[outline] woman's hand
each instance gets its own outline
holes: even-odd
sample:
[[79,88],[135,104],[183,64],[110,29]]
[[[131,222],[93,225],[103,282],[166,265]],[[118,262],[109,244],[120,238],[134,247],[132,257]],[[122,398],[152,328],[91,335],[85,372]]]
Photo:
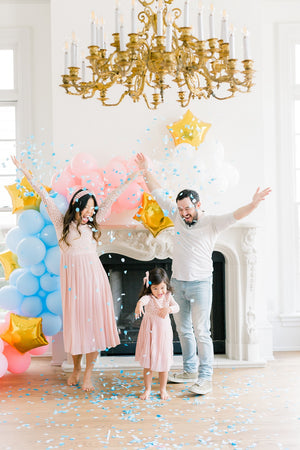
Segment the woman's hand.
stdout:
[[140,317],[144,314],[144,308],[142,304],[140,303],[142,302],[138,302],[135,309],[135,317],[136,319]]

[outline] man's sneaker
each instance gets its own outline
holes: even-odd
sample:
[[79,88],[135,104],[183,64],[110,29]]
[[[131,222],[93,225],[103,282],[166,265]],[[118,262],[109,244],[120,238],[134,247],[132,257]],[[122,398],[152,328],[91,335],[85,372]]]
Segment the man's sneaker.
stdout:
[[204,379],[200,379],[188,389],[189,391],[195,394],[202,395],[204,395],[212,391],[212,382],[209,380]]
[[198,374],[197,373],[193,373],[182,371],[184,372],[181,372],[169,373],[168,377],[168,381],[170,381],[176,383],[194,382],[197,380],[198,376]]

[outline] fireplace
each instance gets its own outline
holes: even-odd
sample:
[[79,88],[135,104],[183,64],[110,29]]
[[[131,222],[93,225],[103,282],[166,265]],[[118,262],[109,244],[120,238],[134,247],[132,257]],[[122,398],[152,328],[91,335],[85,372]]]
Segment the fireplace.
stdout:
[[[218,314],[222,314],[224,325],[224,332],[223,347],[220,352],[222,357],[215,361],[217,365],[230,365],[263,366],[266,360],[273,360],[272,345],[272,328],[264,311],[264,300],[261,296],[259,285],[263,276],[263,268],[261,268],[256,246],[257,226],[243,222],[238,223],[221,233],[216,241],[215,250],[223,257],[223,274],[224,284],[222,288],[224,292],[223,311],[217,306]],[[105,265],[108,257],[114,254],[121,255],[125,262],[127,258],[145,263],[149,270],[149,262],[159,260],[159,264],[164,263],[172,258],[173,238],[173,228],[165,229],[155,238],[146,229],[139,225],[127,227],[123,225],[117,226],[106,224],[102,229],[101,243],[99,247],[99,254]],[[53,350],[52,364],[61,364],[63,360],[61,339],[56,338]],[[137,288],[134,288],[134,302],[136,302],[141,282],[144,275],[144,267],[138,276]],[[72,366],[69,359],[62,364],[63,370],[69,371]],[[216,342],[220,339],[215,335],[216,331],[213,318],[212,336]],[[118,300],[120,289],[117,283],[114,295]],[[131,353],[133,348],[130,344],[129,335],[127,344]],[[220,353],[217,349],[215,344],[215,352]],[[221,286],[218,282],[214,286]]]
[[[102,356],[109,355],[131,355],[135,354],[135,347],[141,319],[136,320],[134,312],[139,293],[142,286],[142,281],[146,271],[156,267],[163,267],[171,278],[171,258],[161,259],[155,258],[149,261],[143,261],[131,258],[123,255],[112,253],[105,253],[100,258],[102,263],[108,275],[114,300],[114,307],[117,324],[120,334],[120,345],[106,352],[102,352]],[[223,255],[219,252],[213,252],[213,259],[214,268],[213,281],[213,303],[211,316],[212,330],[212,336],[215,354],[225,354],[225,310],[224,265],[225,261]],[[173,343],[174,347],[174,354],[181,354],[181,349],[179,339],[176,330],[174,319],[171,314],[171,320],[173,329],[174,337]]]

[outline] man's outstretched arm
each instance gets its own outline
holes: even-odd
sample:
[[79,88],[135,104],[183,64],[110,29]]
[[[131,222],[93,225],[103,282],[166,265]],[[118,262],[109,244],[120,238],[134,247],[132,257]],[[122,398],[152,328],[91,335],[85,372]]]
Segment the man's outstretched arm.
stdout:
[[233,214],[236,220],[240,220],[247,216],[255,210],[262,200],[263,201],[269,195],[271,191],[271,187],[269,187],[261,191],[258,187],[253,197],[252,202],[244,206],[237,209]]

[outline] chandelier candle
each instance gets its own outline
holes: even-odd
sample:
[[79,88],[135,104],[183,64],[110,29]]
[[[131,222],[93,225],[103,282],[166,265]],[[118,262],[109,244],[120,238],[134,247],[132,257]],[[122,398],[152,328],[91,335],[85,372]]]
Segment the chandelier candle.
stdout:
[[226,12],[224,9],[221,23],[221,39],[222,39],[224,43],[228,43],[228,17]]
[[204,41],[204,36],[203,19],[203,8],[201,3],[199,7],[198,18],[198,37],[199,41]]
[[[189,0],[176,0],[176,5],[181,2],[182,8],[172,6],[175,0],[132,0],[131,5],[127,7],[129,18],[129,30],[125,33],[124,18],[120,17],[119,0],[116,0],[113,10],[114,15],[113,32],[110,42],[104,32],[104,22],[102,17],[99,25],[94,13],[91,17],[89,33],[91,44],[83,62],[78,62],[78,43],[73,33],[70,50],[70,66],[67,46],[64,52],[64,72],[61,85],[67,94],[80,96],[84,99],[97,98],[103,106],[118,106],[126,97],[135,103],[141,100],[145,102],[148,108],[154,110],[166,100],[166,93],[175,85],[175,96],[181,107],[186,108],[192,100],[210,99],[221,100],[232,98],[238,93],[250,92],[253,85],[253,62],[249,57],[249,40],[248,31],[244,29],[243,44],[243,58],[236,58],[234,28],[230,26],[230,32],[228,38],[228,16],[224,10],[220,18],[221,30],[221,37],[216,34],[214,19],[214,5],[207,11],[203,9],[201,0],[198,8]],[[204,29],[203,25],[206,21],[209,26],[208,34]]]
[[210,9],[209,20],[209,38],[211,39],[213,39],[217,36],[215,36],[214,19],[214,7],[211,3]]
[[68,42],[65,42],[64,60],[64,73],[67,73],[68,68],[69,64],[69,54],[68,52],[69,46]]

